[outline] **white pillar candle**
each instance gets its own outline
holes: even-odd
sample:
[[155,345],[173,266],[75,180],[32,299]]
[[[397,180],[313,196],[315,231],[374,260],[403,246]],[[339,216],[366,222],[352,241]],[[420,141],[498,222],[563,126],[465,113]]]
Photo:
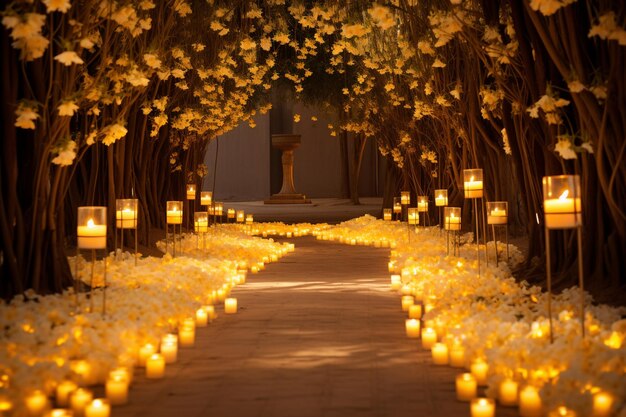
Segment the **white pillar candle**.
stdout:
[[128,400],[128,388],[129,382],[127,378],[119,373],[112,372],[109,376],[106,382],[105,387],[106,397],[112,405],[119,405],[126,404]]
[[190,347],[194,346],[195,342],[195,326],[180,326],[178,332],[178,337],[179,343],[181,347]]
[[150,379],[158,379],[163,378],[165,370],[165,360],[161,354],[155,353],[149,357],[146,363],[146,377]]
[[450,349],[449,353],[450,357],[450,365],[453,367],[465,367],[465,350],[463,346],[459,344],[454,344]]
[[408,314],[409,318],[414,319],[420,319],[422,316],[422,306],[418,304],[414,304],[409,307]]
[[224,312],[227,314],[233,314],[237,313],[237,299],[235,298],[226,298],[224,302]]
[[450,230],[454,231],[457,230],[461,230],[461,218],[456,216],[452,213],[450,216],[445,217],[444,224],[444,229],[446,230]]
[[483,398],[472,399],[470,408],[471,412],[471,417],[494,417],[495,413],[495,405],[493,399]]
[[167,219],[167,224],[182,224],[183,213],[182,211],[175,208],[172,210],[168,210],[167,212],[166,221]]
[[400,290],[400,289],[402,286],[401,276],[397,274],[393,274],[390,278],[391,282],[391,289],[395,291]]
[[73,417],[73,414],[71,410],[63,408],[55,408],[57,409],[52,409],[50,412],[45,414],[45,417]]
[[79,388],[73,392],[70,398],[70,405],[75,417],[81,417],[84,415],[86,406],[92,402],[93,398],[93,394],[90,390]]
[[614,401],[614,397],[609,393],[601,391],[594,394],[593,399],[593,409],[592,413],[593,417],[607,417],[611,415]]
[[253,265],[252,267],[251,265],[250,272],[254,274],[255,274],[259,272],[259,269],[257,265]]
[[446,344],[442,343],[435,343],[432,348],[431,352],[433,363],[436,365],[446,365],[449,363],[448,348]]
[[432,349],[432,348],[437,341],[437,334],[435,330],[430,327],[426,327],[421,330],[422,346],[425,349]]
[[405,322],[405,329],[407,337],[412,338],[419,338],[420,336],[420,321],[415,319],[406,319]]
[[25,399],[25,403],[28,415],[33,416],[40,416],[47,410],[49,406],[49,402],[47,397],[43,391],[39,390],[35,390],[28,395]]
[[470,368],[470,371],[477,381],[478,385],[486,385],[487,381],[488,365],[485,361],[481,359],[476,359],[478,360],[473,361]]
[[106,399],[102,399],[98,398],[93,400],[92,402],[85,407],[85,417],[110,417],[110,405]]
[[550,229],[571,228],[579,226],[582,220],[581,211],[581,198],[569,198],[567,189],[559,198],[553,199],[548,199],[544,200],[544,206],[546,227]]
[[537,389],[532,386],[525,386],[519,393],[519,412],[521,417],[541,417],[543,414],[543,410],[542,401]]
[[106,248],[106,239],[107,227],[108,226],[94,223],[93,219],[89,219],[86,226],[77,226],[77,244],[80,249],[99,249]]
[[517,405],[518,401],[518,383],[510,379],[504,379],[500,384],[498,394],[498,399],[501,404],[507,406],[513,406]]
[[152,344],[148,343],[140,348],[139,350],[138,361],[138,366],[145,366],[147,360],[152,354],[156,353],[156,348],[157,347]]
[[469,373],[465,373],[457,375],[456,380],[456,393],[458,401],[470,401],[476,397],[477,393],[477,383],[475,378]]
[[206,327],[208,323],[208,315],[205,309],[203,308],[199,308],[196,312],[196,327]]
[[464,190],[465,198],[481,198],[483,195],[483,181],[475,180],[472,176],[469,181],[464,181]]
[[209,319],[211,321],[217,318],[216,312],[215,311],[215,307],[212,305],[203,306],[206,311]]
[[131,209],[127,208],[123,210],[116,210],[116,227],[124,229],[132,229],[136,228],[136,224],[137,216],[136,212]]
[[177,360],[178,343],[178,339],[176,335],[172,334],[167,335],[163,336],[161,341],[160,352],[164,359],[166,363],[175,363]]
[[69,404],[70,395],[79,387],[75,382],[68,380],[64,380],[57,385],[56,390],[56,405],[60,407],[67,407]]
[[487,217],[487,223],[490,224],[507,224],[508,219],[506,210],[501,210],[496,207],[495,209],[490,211]]
[[70,361],[70,368],[72,372],[80,376],[80,383],[87,386],[94,385],[98,382],[97,379],[97,375],[92,368],[91,364],[86,360],[80,359]]
[[402,311],[408,311],[411,305],[412,306],[414,303],[414,297],[409,295],[404,295],[401,300],[401,303]]

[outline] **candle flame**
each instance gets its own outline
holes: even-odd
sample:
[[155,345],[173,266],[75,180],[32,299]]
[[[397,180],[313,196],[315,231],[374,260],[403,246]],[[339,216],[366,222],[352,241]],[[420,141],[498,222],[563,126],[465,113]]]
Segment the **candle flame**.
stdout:
[[565,190],[561,195],[560,197],[559,195],[559,200],[564,200],[568,197],[569,191],[570,190]]
[[483,406],[487,404],[487,400],[483,398],[481,398],[481,400],[480,398],[478,402],[479,404],[479,405]]
[[474,176],[472,176],[471,175],[469,183],[470,182],[474,182]]
[[95,407],[102,407],[103,405],[103,403],[101,399],[95,399],[94,401],[93,399],[92,406]]
[[90,218],[87,222],[87,226],[88,228],[92,228],[95,227],[95,223],[94,223],[93,219]]

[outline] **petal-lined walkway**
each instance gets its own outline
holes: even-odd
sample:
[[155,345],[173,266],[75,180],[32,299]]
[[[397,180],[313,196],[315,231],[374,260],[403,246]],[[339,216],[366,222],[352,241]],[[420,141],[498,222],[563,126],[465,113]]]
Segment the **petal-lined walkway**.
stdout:
[[458,371],[448,367],[438,367],[431,364],[430,353],[419,349],[416,342],[404,336],[404,313],[400,310],[400,298],[388,290],[389,275],[386,270],[389,249],[348,246],[316,241],[308,237],[295,239],[296,251],[257,275],[249,275],[247,284],[236,289],[233,295],[238,298],[240,309],[236,316],[223,315],[206,329],[198,329],[195,348],[180,351],[179,362],[167,368],[165,380],[151,381],[139,376],[131,392],[130,403],[112,411],[115,417],[198,417],[202,416],[227,417],[418,416],[469,416],[469,405],[455,401],[453,377]]

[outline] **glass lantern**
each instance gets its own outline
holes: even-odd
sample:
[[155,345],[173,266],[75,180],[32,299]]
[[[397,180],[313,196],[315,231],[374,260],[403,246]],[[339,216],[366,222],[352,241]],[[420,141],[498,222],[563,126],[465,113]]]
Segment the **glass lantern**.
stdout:
[[251,225],[254,221],[254,219],[253,214],[247,214],[245,219],[245,223],[248,225]]
[[393,200],[393,213],[395,214],[399,214],[402,212],[402,208],[401,204],[400,199],[399,197],[394,197]]
[[438,207],[444,207],[448,205],[448,190],[446,189],[436,189],[435,192],[435,205]]
[[167,201],[166,206],[166,223],[168,224],[181,225],[183,220],[183,201]]
[[230,208],[228,209],[227,210],[227,218],[230,219],[228,220],[235,219],[236,213],[235,209],[231,208]]
[[116,199],[116,228],[121,229],[137,229],[138,207],[138,199]]
[[549,176],[543,177],[544,208],[545,218],[545,224],[548,229],[562,229],[575,228],[582,225],[582,212],[581,197],[580,176],[576,175],[561,175],[557,176]]
[[414,208],[410,207],[412,208],[408,208],[408,221],[409,225],[418,225],[419,223],[419,213],[418,208]]
[[223,214],[223,207],[224,209],[223,203],[219,202],[216,202],[215,205],[214,211],[215,216],[220,216],[220,218]]
[[195,200],[196,196],[196,185],[194,184],[187,184],[186,189],[186,196],[187,200]]
[[461,230],[461,207],[444,207],[444,230],[457,231]]
[[464,179],[464,194],[465,198],[483,198],[483,169],[463,169]]
[[410,191],[401,191],[401,194],[400,199],[401,205],[410,205],[411,201],[410,195]]
[[504,225],[508,223],[508,202],[502,201],[496,202],[486,202],[487,218],[487,224],[494,225]]
[[391,221],[392,219],[392,209],[388,208],[384,208],[386,209],[383,209],[383,220],[386,221]]
[[194,229],[196,233],[207,233],[209,228],[208,216],[208,212],[195,212],[194,215]]
[[107,224],[106,219],[107,208],[103,206],[84,206],[78,207],[77,236],[77,246],[81,249],[106,249]]
[[202,191],[200,194],[200,200],[201,206],[208,206],[212,205],[212,192],[210,191]]
[[236,213],[236,222],[239,223],[243,223],[245,220],[245,214],[243,210],[237,210]]
[[428,197],[426,196],[418,196],[418,205],[417,203],[418,212],[428,212]]

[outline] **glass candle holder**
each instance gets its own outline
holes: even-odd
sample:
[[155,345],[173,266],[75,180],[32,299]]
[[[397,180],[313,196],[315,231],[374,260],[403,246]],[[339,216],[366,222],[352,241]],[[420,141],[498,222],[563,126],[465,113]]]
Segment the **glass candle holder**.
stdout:
[[235,209],[230,208],[228,209],[227,210],[227,217],[230,221],[230,219],[235,219],[236,214]]
[[407,205],[407,206],[411,204],[410,191],[401,191],[400,200],[401,205]]
[[483,198],[483,169],[466,169],[463,171],[464,175],[464,194],[465,198]]
[[417,207],[419,212],[428,212],[428,197],[426,196],[418,196],[418,200]]
[[411,207],[409,208],[408,209],[408,221],[409,225],[418,225],[419,223],[419,213],[418,208],[415,208]]
[[209,226],[208,219],[208,213],[206,212],[195,212],[194,215],[194,229],[196,233],[207,233],[208,231]]
[[456,231],[461,230],[461,207],[444,207],[444,229],[447,230]]
[[217,202],[216,201],[214,210],[216,216],[220,216],[221,217],[223,215],[223,211],[224,207],[223,208],[223,203],[219,202]]
[[167,224],[182,224],[183,218],[183,201],[167,201],[166,206],[166,220]]
[[236,219],[237,223],[243,223],[245,220],[245,212],[242,210],[237,210],[236,213]]
[[402,208],[401,204],[400,199],[399,197],[394,197],[393,200],[393,213],[395,214],[399,214],[402,212]]
[[563,229],[574,228],[582,225],[582,214],[580,177],[576,175],[543,176],[544,209],[545,217],[545,224],[548,229]]
[[254,221],[254,219],[253,214],[247,214],[245,219],[245,223],[249,225],[253,223]]
[[486,202],[487,218],[487,224],[494,225],[500,225],[508,223],[508,202],[500,201],[496,202]]
[[212,205],[212,192],[210,191],[202,191],[200,194],[200,204],[203,206],[208,206]]
[[119,229],[137,229],[138,205],[138,199],[116,199],[116,227]]
[[106,218],[107,208],[103,206],[84,206],[78,208],[77,235],[77,246],[81,249],[106,249],[106,241],[107,227]]
[[443,207],[448,205],[448,190],[446,189],[436,189],[435,192],[435,205],[438,207]]
[[187,200],[195,200],[196,196],[196,185],[194,184],[187,184],[186,189],[186,196]]
[[384,208],[386,209],[383,209],[383,219],[384,221],[388,221],[392,220],[392,209],[388,208]]

